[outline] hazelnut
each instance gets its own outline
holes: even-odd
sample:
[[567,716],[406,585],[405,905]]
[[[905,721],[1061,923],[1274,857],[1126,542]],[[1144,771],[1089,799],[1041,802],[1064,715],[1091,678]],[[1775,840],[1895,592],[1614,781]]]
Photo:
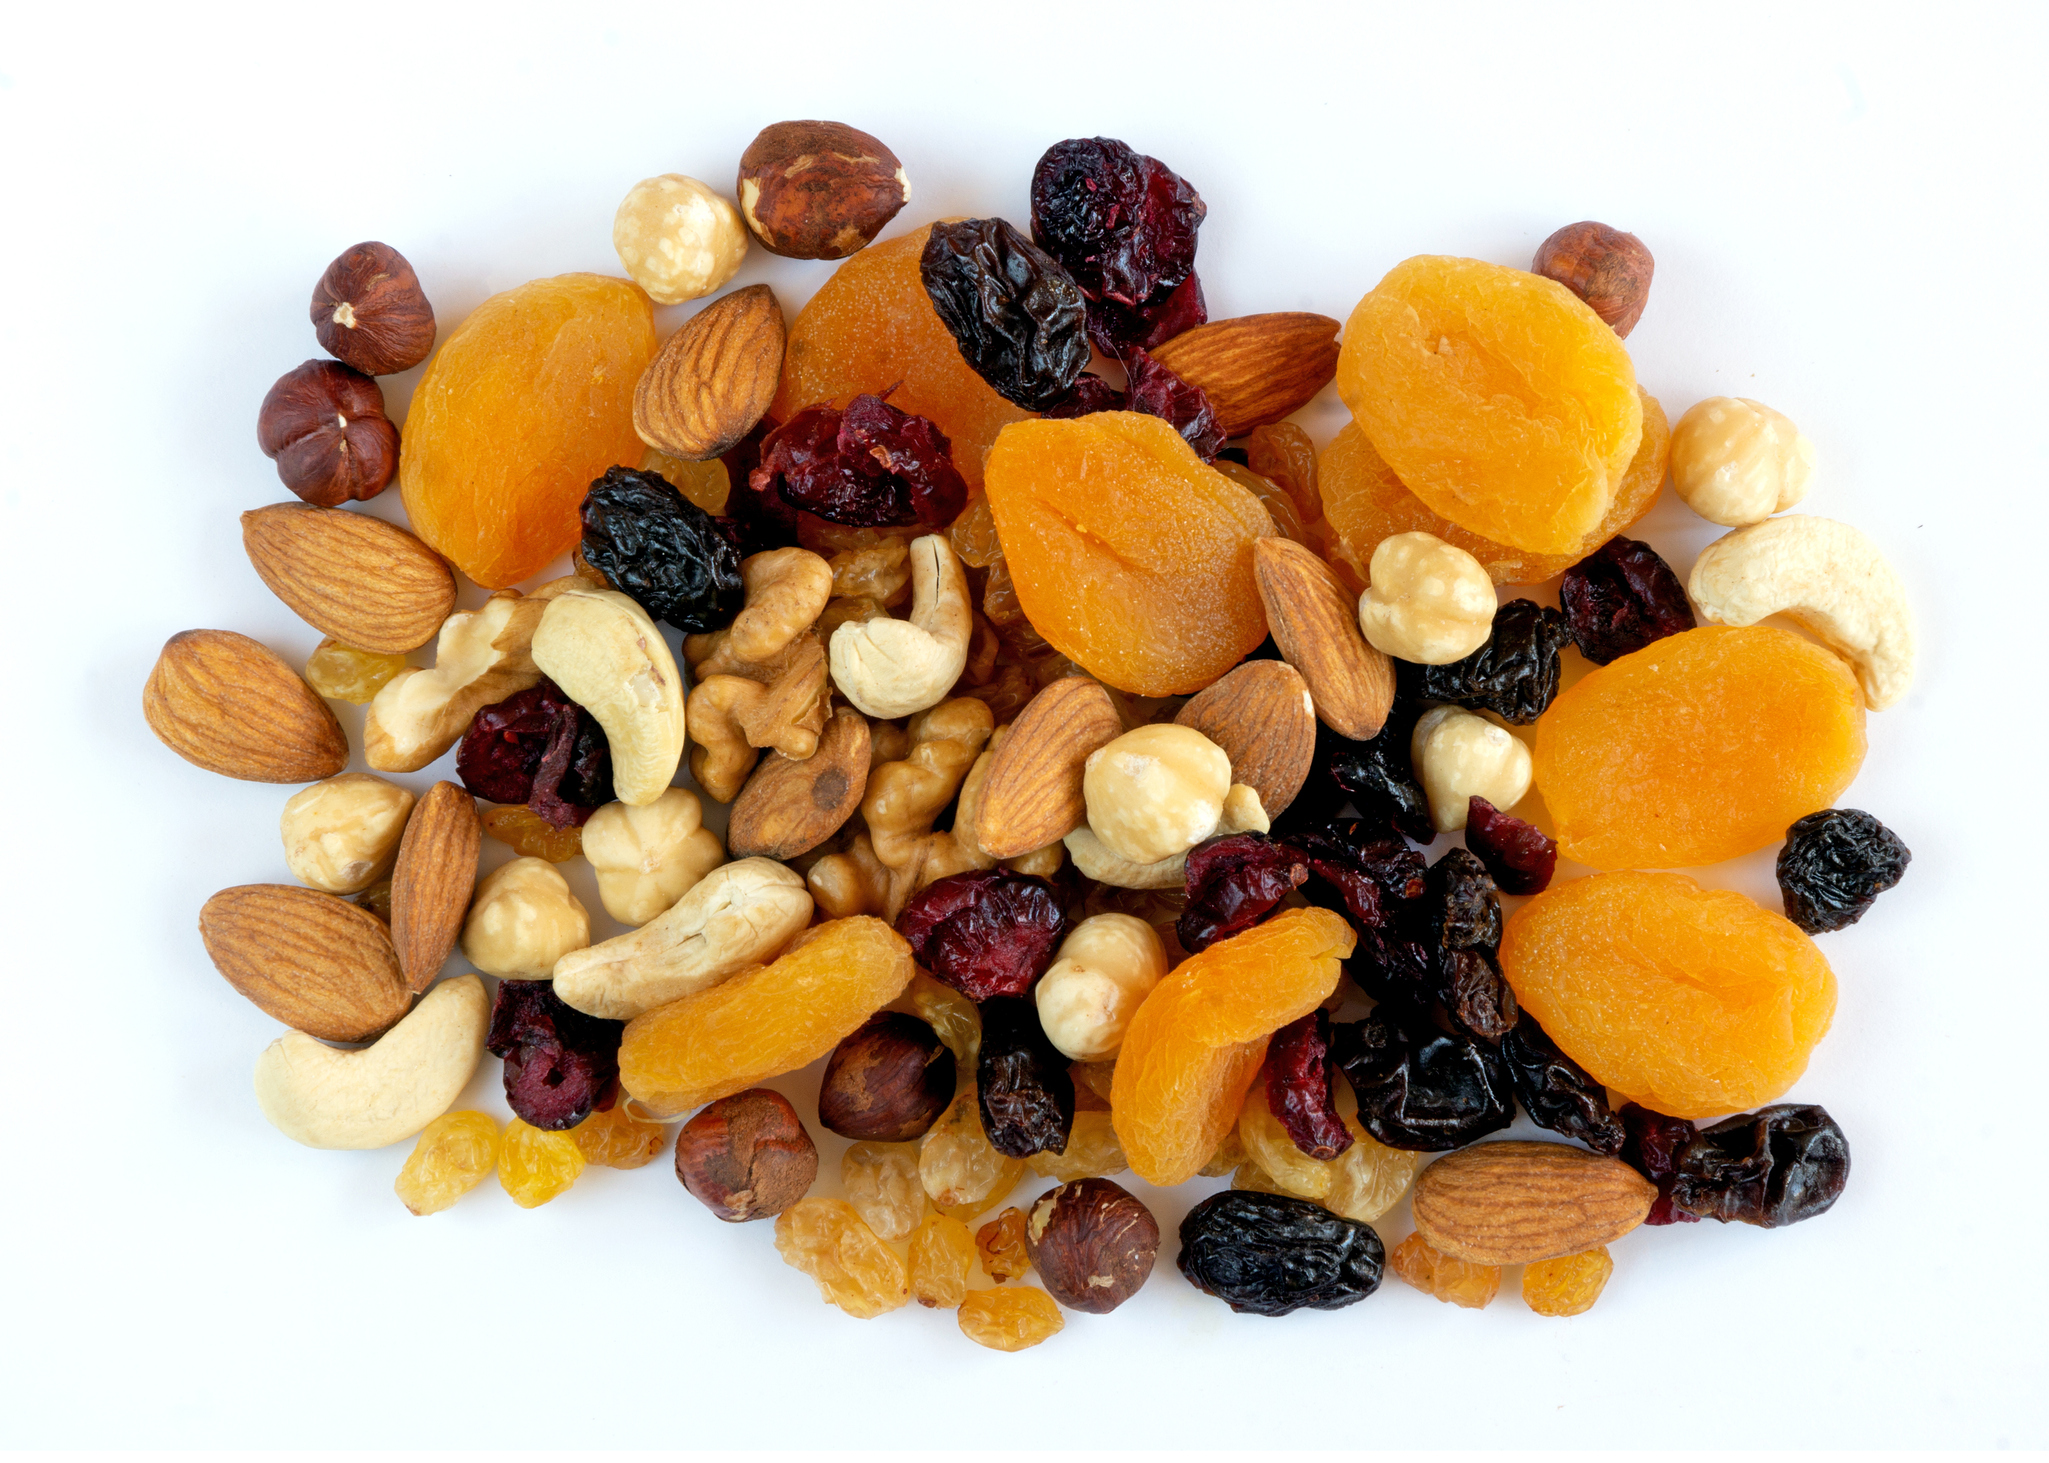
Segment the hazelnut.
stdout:
[[787,121],[766,127],[742,154],[737,185],[741,213],[751,231],[772,254],[801,259],[839,259],[864,248],[910,199],[910,186],[898,158],[875,137],[843,124],[829,121]]
[[1100,1062],[1117,1054],[1127,1026],[1141,1003],[1169,970],[1163,942],[1152,927],[1134,916],[1105,912],[1088,918],[1072,929],[1033,991],[1042,1028],[1057,1050],[1076,1062]]
[[684,788],[671,787],[649,804],[636,806],[614,801],[602,807],[584,824],[582,852],[595,871],[601,901],[608,914],[623,924],[644,926],[671,908],[712,869],[725,862],[725,852],[717,835],[702,826],[702,807],[697,795]]
[[1675,491],[1700,517],[1727,527],[1747,527],[1797,505],[1806,495],[1817,457],[1815,446],[1786,415],[1749,398],[1715,397],[1696,403],[1672,426],[1670,464]]
[[1455,707],[1435,707],[1418,719],[1411,736],[1411,759],[1427,799],[1435,829],[1441,833],[1465,829],[1472,797],[1479,796],[1500,809],[1513,808],[1528,792],[1532,779],[1532,757],[1527,745],[1504,728],[1474,713]]
[[480,970],[492,977],[549,980],[556,961],[566,954],[590,945],[588,912],[571,891],[566,879],[551,862],[532,856],[516,858],[494,870],[479,882],[461,936],[462,953]]
[[1141,1287],[1152,1273],[1161,1237],[1158,1222],[1142,1202],[1118,1184],[1104,1178],[1088,1178],[1061,1185],[1041,1196],[1030,1209],[1026,1234],[1027,1250],[1047,1292],[1070,1309],[1099,1314],[1114,1310]]
[[692,1117],[679,1131],[675,1151],[676,1172],[684,1187],[723,1221],[737,1222],[777,1216],[803,1198],[817,1175],[818,1157],[814,1142],[789,1101],[772,1090],[757,1088],[716,1100]]
[[435,338],[435,317],[411,265],[396,250],[380,242],[363,242],[345,251],[328,266],[313,294],[310,313],[321,347],[356,370],[372,376],[395,374],[417,365],[429,355]]
[[1642,314],[1652,279],[1655,260],[1639,238],[1591,220],[1561,227],[1538,247],[1531,271],[1561,283],[1592,308],[1620,337],[1627,337]]
[[906,1013],[884,1011],[872,1016],[836,1047],[827,1062],[818,1101],[819,1119],[828,1130],[846,1138],[900,1143],[922,1137],[949,1105],[955,1093],[955,1060],[931,1026]]
[[733,206],[702,182],[680,174],[666,174],[640,181],[630,190],[614,215],[613,246],[629,276],[659,304],[675,304],[702,297],[728,283],[743,263],[748,245],[747,232]]
[[415,799],[413,793],[366,773],[344,773],[311,785],[292,796],[285,805],[280,824],[287,866],[296,877],[312,888],[339,895],[360,894],[390,872]]
[[259,414],[258,443],[265,455],[276,461],[279,479],[302,500],[325,508],[377,496],[391,482],[398,464],[399,432],[385,416],[381,390],[372,378],[337,362],[309,360],[278,379],[264,398]]
[[1195,729],[1168,723],[1140,726],[1089,754],[1084,764],[1083,788],[1089,829],[1116,855],[1137,864],[1151,864],[1180,854],[1214,833],[1232,785],[1229,756]]
[[1463,659],[1489,641],[1498,604],[1491,576],[1471,554],[1430,534],[1418,531],[1391,535],[1376,546],[1369,565],[1369,583],[1360,600],[1358,613],[1362,632],[1370,645],[1395,659],[1426,665],[1448,664]]

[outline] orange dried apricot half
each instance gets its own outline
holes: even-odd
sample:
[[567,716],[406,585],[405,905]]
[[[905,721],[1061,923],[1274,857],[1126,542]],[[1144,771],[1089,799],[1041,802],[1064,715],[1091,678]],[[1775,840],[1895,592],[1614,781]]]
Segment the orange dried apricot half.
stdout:
[[1117,689],[1143,696],[1187,695],[1206,687],[1260,644],[1268,631],[1253,572],[1252,543],[1275,532],[1270,516],[1253,494],[1201,460],[1166,420],[1145,414],[1107,411],[1071,420],[1036,420],[1005,427],[987,461],[986,492],[1017,597],[1032,626],[1062,654]]
[[1337,375],[1339,393],[1381,457],[1413,494],[1440,515],[1496,543],[1545,554],[1569,554],[1600,524],[1640,443],[1642,412],[1631,359],[1614,331],[1563,285],[1540,276],[1471,259],[1419,255],[1396,266],[1357,306],[1346,326]]
[[1560,1047],[1599,1081],[1658,1113],[1693,1119],[1753,1108],[1784,1095],[1805,1069],[1811,1051],[1828,1029],[1836,1001],[1836,979],[1815,943],[1787,920],[1735,892],[1705,889],[1685,875],[1631,871],[1568,880],[1529,900],[1508,920],[1500,950],[1501,966],[1518,999]]
[[1767,627],[1706,627],[1671,636],[1589,673],[1557,698],[1535,726],[1534,778],[1567,857],[1600,869],[1696,867],[1742,856],[1779,840],[1797,819],[1831,806],[1856,775],[1865,753],[1864,711],[1854,674],[1838,656],[1788,631]]

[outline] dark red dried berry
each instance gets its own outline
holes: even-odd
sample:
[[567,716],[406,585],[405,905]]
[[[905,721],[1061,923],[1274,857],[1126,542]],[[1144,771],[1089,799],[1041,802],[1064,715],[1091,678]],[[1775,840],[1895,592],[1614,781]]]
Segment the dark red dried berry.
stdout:
[[1057,419],[1071,419],[1102,411],[1118,411],[1127,409],[1125,394],[1094,373],[1084,372],[1076,381],[1070,393],[1044,412],[1045,417]]
[[1531,824],[1497,809],[1485,799],[1476,795],[1469,800],[1469,814],[1465,835],[1468,849],[1479,857],[1501,892],[1517,895],[1530,895],[1546,890],[1556,868],[1557,844]]
[[1177,287],[1163,290],[1145,305],[1127,306],[1106,298],[1088,301],[1088,334],[1092,343],[1104,354],[1121,358],[1135,348],[1150,350],[1208,320],[1206,301],[1198,275],[1192,274]]
[[933,224],[920,261],[921,278],[937,314],[953,336],[966,362],[999,394],[1030,411],[1044,410],[1066,395],[1089,360],[1084,295],[1059,262],[1003,219],[973,219]]
[[1619,535],[1566,571],[1560,586],[1560,601],[1574,644],[1589,661],[1602,666],[1666,637],[1695,628],[1696,618],[1683,586],[1671,567],[1648,545]]
[[1031,186],[1032,227],[1036,241],[1062,263],[1087,295],[1136,307],[1154,298],[1163,288],[1179,285],[1193,269],[1198,231],[1207,209],[1195,189],[1157,159],[1140,154],[1118,139],[1100,138],[1064,140],[1048,149],[1035,168]]
[[1347,916],[1358,933],[1358,944],[1345,969],[1355,982],[1378,999],[1396,999],[1426,1010],[1436,988],[1434,948],[1427,921],[1425,861],[1398,836],[1382,836],[1374,825],[1358,820],[1339,820],[1323,828],[1295,833],[1282,840],[1305,855],[1313,878],[1303,889],[1311,901]]
[[1688,1120],[1669,1117],[1630,1102],[1618,1112],[1626,1135],[1618,1156],[1658,1187],[1658,1193],[1644,1222],[1647,1226],[1698,1222],[1700,1216],[1675,1207],[1672,1197],[1672,1181],[1678,1170],[1678,1154],[1696,1135],[1695,1125]]
[[1129,409],[1161,417],[1170,423],[1205,461],[1213,459],[1225,440],[1211,402],[1201,388],[1189,382],[1142,350],[1133,350],[1126,363],[1129,374]]
[[761,464],[751,473],[750,490],[761,498],[779,499],[783,508],[809,512],[834,523],[867,527],[924,525],[935,527],[952,521],[966,504],[966,485],[951,461],[949,441],[928,419],[898,411],[877,395],[856,396],[844,412],[823,405],[804,408],[764,440]]
[[545,678],[537,685],[478,712],[458,749],[457,774],[471,793],[497,803],[528,803],[536,814],[557,828],[581,824],[613,797],[608,738],[597,721]]
[[1261,922],[1276,909],[1284,897],[1308,878],[1309,866],[1300,850],[1252,832],[1209,840],[1188,852],[1185,869],[1187,904],[1176,924],[1177,939],[1192,954]]
[[486,1048],[503,1059],[503,1085],[512,1112],[534,1127],[554,1132],[573,1128],[588,1116],[618,1074],[617,1054],[625,1023],[593,1017],[574,1009],[555,995],[549,981],[500,980],[486,1039]]
[[1331,1028],[1328,1013],[1319,1009],[1281,1028],[1270,1040],[1267,1057],[1265,1092],[1270,1111],[1302,1152],[1319,1160],[1332,1160],[1351,1146],[1353,1139],[1338,1113],[1335,1088],[1336,1072],[1329,1058]]
[[1605,1088],[1554,1044],[1533,1017],[1524,1012],[1500,1045],[1517,1098],[1535,1124],[1580,1141],[1593,1150],[1611,1156],[1620,1153],[1627,1137],[1623,1122],[1610,1108]]
[[1055,1049],[1041,1027],[1035,1002],[1020,996],[996,996],[980,1003],[981,1033],[977,1066],[977,1093],[983,1130],[992,1148],[1010,1157],[1023,1158],[1039,1152],[1064,1153],[1074,1120],[1075,1092],[1067,1058]]
[[910,944],[918,962],[937,978],[977,1002],[1000,996],[1021,996],[1050,964],[1069,923],[1056,887],[1046,879],[998,869],[963,873],[940,879],[912,896],[897,919],[896,929]]

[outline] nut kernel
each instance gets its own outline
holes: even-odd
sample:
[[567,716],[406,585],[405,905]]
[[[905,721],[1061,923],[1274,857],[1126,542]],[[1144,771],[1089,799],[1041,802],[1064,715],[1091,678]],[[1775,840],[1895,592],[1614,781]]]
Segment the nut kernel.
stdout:
[[1461,659],[1486,644],[1498,603],[1489,573],[1472,555],[1427,533],[1412,532],[1389,536],[1375,548],[1369,568],[1369,584],[1359,603],[1359,620],[1366,639],[1377,649],[1395,658],[1426,665],[1447,664]]
[[547,979],[560,956],[589,946],[589,915],[554,865],[540,858],[522,857],[495,869],[480,882],[460,940],[464,954],[480,971],[500,978]]
[[389,873],[415,799],[411,792],[366,773],[345,773],[308,786],[287,801],[280,822],[286,862],[293,875],[312,888],[343,895],[360,893]]
[[1229,755],[1196,730],[1172,724],[1149,724],[1123,735],[1090,755],[1085,764],[1084,793],[1090,828],[1111,852],[1134,863],[1152,864],[1184,852],[1211,834],[1221,818],[1231,783]]
[[1084,919],[1065,940],[1034,991],[1042,1029],[1055,1047],[1072,1060],[1088,1062],[1109,1059],[1120,1048],[1126,1026],[1144,998],[1167,972],[1167,957],[1160,937],[1152,927],[1135,916],[1109,912]]
[[1670,468],[1676,493],[1700,516],[1721,525],[1741,528],[1798,504],[1806,494],[1817,457],[1814,445],[1789,418],[1760,402],[1746,398],[1714,397],[1694,404],[1671,429]]
[[701,182],[680,174],[665,174],[636,183],[615,212],[612,242],[628,275],[658,303],[674,304],[696,299],[725,285],[738,271],[748,248],[748,233],[735,207]]
[[1464,829],[1472,796],[1479,796],[1498,808],[1513,808],[1530,789],[1533,765],[1530,749],[1511,733],[1480,716],[1455,707],[1437,707],[1425,713],[1418,721],[1411,736],[1411,757],[1429,803],[1433,824],[1440,833]]
[[653,802],[638,807],[620,802],[609,803],[593,814],[582,830],[582,851],[594,868],[603,907],[615,920],[637,926],[646,924],[668,910],[726,858],[718,836],[702,826],[701,805],[696,793],[672,786]]

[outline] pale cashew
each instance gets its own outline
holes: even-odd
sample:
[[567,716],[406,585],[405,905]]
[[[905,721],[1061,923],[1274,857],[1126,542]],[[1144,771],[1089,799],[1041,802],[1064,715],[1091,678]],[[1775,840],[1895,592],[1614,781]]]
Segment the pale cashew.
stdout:
[[652,803],[638,807],[616,802],[601,807],[584,825],[581,850],[594,869],[603,906],[613,918],[630,925],[644,925],[667,910],[714,868],[725,861],[725,851],[717,834],[702,826],[702,806],[695,792],[674,786]]
[[[1115,853],[1086,825],[1066,835],[1062,842],[1080,874],[1101,883],[1128,889],[1159,889],[1183,887],[1187,850],[1153,863],[1136,863]],[[1203,838],[1225,836],[1236,832],[1269,832],[1271,825],[1263,810],[1256,789],[1244,784],[1233,784],[1222,802],[1219,820]]]
[[588,946],[590,936],[589,915],[554,864],[537,857],[520,857],[497,868],[479,882],[460,937],[463,954],[484,973],[503,978],[545,979],[563,953]]
[[671,786],[683,755],[686,727],[682,680],[665,640],[645,611],[624,593],[570,588],[549,602],[531,641],[534,664],[602,725],[610,746],[614,789],[619,801],[634,805],[650,804]]
[[891,871],[887,916],[893,920],[911,894],[939,877],[986,865],[965,853],[952,833],[935,833],[931,828],[939,813],[954,800],[993,730],[993,716],[986,703],[968,697],[947,700],[914,718],[909,728],[909,749],[904,758],[872,766],[861,807],[876,858]]
[[431,669],[407,668],[380,689],[366,713],[363,742],[366,764],[381,772],[417,772],[445,753],[464,734],[478,710],[537,684],[543,675],[532,657],[531,644],[548,603],[502,590],[478,610],[458,613],[444,621],[436,645],[436,665]]
[[1411,759],[1428,801],[1434,827],[1441,833],[1465,829],[1472,795],[1478,795],[1502,810],[1513,808],[1527,793],[1532,781],[1532,756],[1527,746],[1512,733],[1482,717],[1458,707],[1442,706],[1429,710],[1417,721],[1411,736]]
[[973,627],[967,582],[960,562],[944,535],[927,535],[914,540],[909,547],[913,588],[912,614],[908,620],[882,619],[842,624],[833,633],[829,650],[834,684],[859,709],[871,716],[886,719],[918,713],[939,704],[964,670]]
[[802,761],[814,755],[829,709],[824,650],[808,629],[760,670],[773,669],[774,679],[768,682],[746,675],[721,673],[704,676],[690,694],[688,715],[694,747],[689,758],[692,775],[715,802],[733,802],[758,759],[758,748],[771,748],[794,760]]
[[574,1008],[604,1019],[629,1020],[655,1007],[714,986],[744,969],[771,961],[807,926],[814,904],[800,875],[771,859],[749,858],[722,865],[704,877],[669,910],[634,932],[565,955],[553,966],[553,992]]
[[344,895],[360,893],[390,872],[415,799],[411,792],[366,773],[343,773],[307,787],[288,800],[279,823],[288,867],[303,883],[325,892]]
[[1777,613],[1788,615],[1853,663],[1869,708],[1880,711],[1898,703],[1911,687],[1915,664],[1915,636],[1904,584],[1878,547],[1867,536],[1844,523],[1807,515],[1788,515],[1735,530],[1709,546],[1695,562],[1687,589],[1706,620],[1746,627]]
[[1114,1058],[1133,1013],[1168,971],[1167,955],[1159,934],[1143,920],[1123,913],[1104,913],[1082,920],[1067,937],[1033,992],[1043,1033],[1062,1054],[1075,1061],[1088,1062]]
[[491,1007],[480,978],[473,974],[437,983],[412,1011],[368,1048],[352,1051],[336,1049],[300,1032],[289,1032],[266,1048],[256,1063],[254,1083],[259,1108],[274,1127],[300,1144],[323,1149],[375,1149],[410,1137],[448,1109],[466,1086],[481,1056]]

